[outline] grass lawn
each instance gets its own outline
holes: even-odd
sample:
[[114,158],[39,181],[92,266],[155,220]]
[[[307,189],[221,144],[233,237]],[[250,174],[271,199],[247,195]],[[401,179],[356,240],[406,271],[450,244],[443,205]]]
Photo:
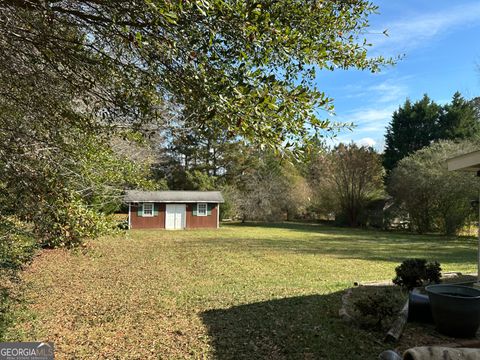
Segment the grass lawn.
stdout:
[[260,225],[226,225],[218,230],[169,232],[165,231],[132,231],[116,237],[106,237],[91,243],[87,252],[58,250],[42,252],[23,273],[24,300],[17,308],[17,323],[3,335],[7,341],[47,340],[55,342],[57,359],[135,359],[156,358],[283,359],[288,358],[373,359],[388,346],[381,343],[379,334],[370,333],[342,322],[337,315],[343,290],[356,281],[392,279],[396,265],[407,257],[421,257],[441,262],[444,271],[474,272],[476,268],[476,240],[472,238],[447,238],[327,227],[319,225],[286,224]]

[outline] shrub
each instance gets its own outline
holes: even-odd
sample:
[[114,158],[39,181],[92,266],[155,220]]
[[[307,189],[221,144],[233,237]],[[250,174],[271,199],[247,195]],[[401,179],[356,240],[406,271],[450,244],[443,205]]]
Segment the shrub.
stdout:
[[474,173],[468,174],[460,172],[448,171],[446,164],[446,159],[478,149],[478,144],[467,141],[457,143],[450,141],[441,141],[416,152],[401,160],[391,174],[388,185],[388,191],[397,205],[408,213],[408,217],[412,229],[420,233],[439,231],[446,235],[454,235],[467,224],[477,215],[470,205],[470,200],[478,195],[478,181]]
[[3,339],[4,332],[11,324],[12,318],[9,314],[11,304],[12,306],[11,287],[12,283],[18,280],[18,272],[26,264],[30,261],[34,254],[36,247],[35,240],[28,231],[28,225],[22,223],[12,217],[10,218],[4,217],[0,219],[0,340]]
[[15,219],[10,219],[2,218],[0,221],[0,290],[8,280],[12,280],[24,264],[28,263],[33,256],[36,247],[35,240],[28,231],[28,226]]
[[424,281],[437,283],[440,281],[441,273],[441,268],[438,262],[429,263],[424,259],[407,259],[399,266],[395,268],[396,276],[393,280],[393,283],[409,290],[411,290],[416,287],[422,286]]
[[374,294],[366,295],[354,302],[354,307],[360,314],[362,316],[361,321],[363,325],[369,326],[380,329],[385,325],[385,321],[397,313],[397,302],[391,291],[376,291]]
[[425,270],[426,274],[425,280],[426,280],[430,283],[438,283],[440,282],[441,274],[441,267],[439,263],[435,261],[436,262],[430,263],[428,263]]
[[117,224],[116,228],[120,230],[128,230],[129,228],[129,224],[128,220],[120,220],[122,221],[118,221]]
[[50,208],[43,209],[42,216],[42,221],[37,221],[34,230],[38,237],[40,246],[46,248],[67,247],[71,248],[77,246],[82,245],[87,238],[95,238],[112,230],[114,226],[110,218],[92,208],[83,202],[83,200],[76,198],[59,198],[54,202]]

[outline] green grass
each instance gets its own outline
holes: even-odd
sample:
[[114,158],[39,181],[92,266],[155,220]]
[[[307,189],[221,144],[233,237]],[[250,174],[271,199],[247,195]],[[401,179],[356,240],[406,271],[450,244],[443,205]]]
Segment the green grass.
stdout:
[[408,257],[420,257],[440,261],[445,271],[475,272],[476,240],[471,238],[447,238],[435,236],[423,236],[299,224],[259,225],[227,225],[218,230],[172,232],[164,231],[132,231],[118,237],[106,237],[91,243],[88,252],[71,252],[63,250],[44,251],[23,274],[25,305],[17,309],[18,323],[6,334],[6,340],[47,340],[56,342],[57,358],[79,359],[106,358],[112,359],[183,358],[253,359],[258,358],[281,359],[290,358],[373,359],[387,346],[378,341],[379,336],[344,323],[337,317],[342,291],[354,282],[391,279],[399,262]]

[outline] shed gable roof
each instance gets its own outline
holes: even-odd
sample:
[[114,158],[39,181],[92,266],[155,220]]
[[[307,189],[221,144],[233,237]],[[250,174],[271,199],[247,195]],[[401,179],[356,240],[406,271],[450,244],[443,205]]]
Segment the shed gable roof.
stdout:
[[220,191],[149,191],[127,190],[123,200],[127,203],[136,202],[153,202],[176,203],[195,203],[200,202],[221,203],[225,202]]

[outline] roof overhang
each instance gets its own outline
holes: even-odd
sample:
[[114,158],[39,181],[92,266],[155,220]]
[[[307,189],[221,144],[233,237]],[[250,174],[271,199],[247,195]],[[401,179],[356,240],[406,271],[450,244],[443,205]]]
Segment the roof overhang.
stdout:
[[467,171],[476,172],[480,171],[480,150],[472,152],[455,157],[447,159],[448,171],[454,171],[458,170],[461,171]]

